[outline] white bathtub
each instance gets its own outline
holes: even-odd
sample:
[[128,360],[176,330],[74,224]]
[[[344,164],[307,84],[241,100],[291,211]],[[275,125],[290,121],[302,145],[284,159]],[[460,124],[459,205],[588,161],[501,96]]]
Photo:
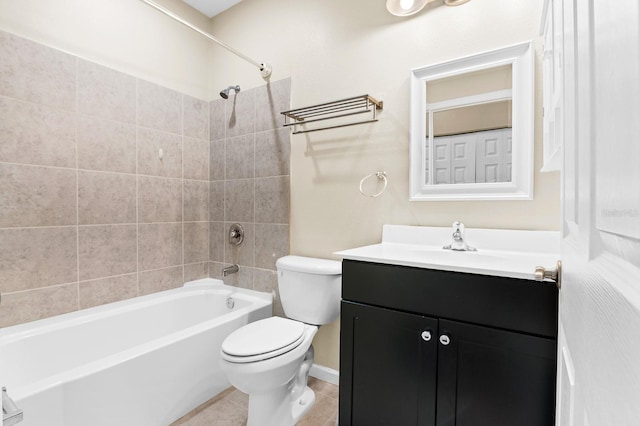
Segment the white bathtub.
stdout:
[[[219,352],[223,339],[235,329],[250,322],[272,316],[272,295],[223,285],[220,280],[204,279],[191,282],[180,288],[88,309],[25,324],[0,329],[0,363],[3,372],[2,383],[16,403],[24,412],[24,426],[166,426],[225,389],[229,384],[219,366]],[[226,302],[231,296],[235,306],[229,310]]]

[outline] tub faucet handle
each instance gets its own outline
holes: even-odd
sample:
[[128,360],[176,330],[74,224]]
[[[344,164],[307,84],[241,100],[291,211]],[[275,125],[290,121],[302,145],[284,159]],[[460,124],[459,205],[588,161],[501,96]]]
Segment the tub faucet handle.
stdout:
[[244,236],[244,230],[242,226],[238,223],[233,223],[235,224],[232,224],[229,230],[229,243],[235,245],[239,245],[243,242]]

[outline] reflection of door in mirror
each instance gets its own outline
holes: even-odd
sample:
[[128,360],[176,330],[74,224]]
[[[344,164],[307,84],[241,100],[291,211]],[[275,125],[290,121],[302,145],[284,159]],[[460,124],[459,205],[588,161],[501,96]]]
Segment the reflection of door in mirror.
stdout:
[[[512,87],[512,65],[505,65],[449,77],[426,81],[427,119],[425,161],[425,183],[446,184],[511,182],[511,169]],[[430,163],[433,167],[433,174],[429,173]],[[430,150],[430,141],[434,142]]]

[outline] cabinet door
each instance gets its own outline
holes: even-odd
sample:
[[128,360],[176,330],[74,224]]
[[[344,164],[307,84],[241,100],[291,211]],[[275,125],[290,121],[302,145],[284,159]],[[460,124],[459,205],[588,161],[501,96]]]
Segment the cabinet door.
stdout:
[[[417,315],[342,301],[341,319],[340,390],[340,426],[404,425],[435,426],[435,408],[437,345],[437,320]],[[430,333],[430,338],[424,332]]]
[[[439,328],[437,426],[488,426],[507,425],[530,426],[554,426],[555,398],[556,341],[549,339],[484,327],[444,320],[439,320]],[[448,341],[441,336],[447,336]]]

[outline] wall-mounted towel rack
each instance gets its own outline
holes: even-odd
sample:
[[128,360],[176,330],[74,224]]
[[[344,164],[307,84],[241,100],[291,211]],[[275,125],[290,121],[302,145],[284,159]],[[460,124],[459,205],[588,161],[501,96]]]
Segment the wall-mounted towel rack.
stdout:
[[[285,118],[284,127],[293,126],[293,134],[304,133],[368,123],[378,121],[376,116],[377,110],[382,110],[383,103],[366,94],[335,101],[281,112]],[[339,119],[365,113],[371,113],[371,118],[366,120],[351,122],[340,121]],[[300,130],[298,126],[326,120],[335,120],[319,127],[311,128],[304,128]]]

